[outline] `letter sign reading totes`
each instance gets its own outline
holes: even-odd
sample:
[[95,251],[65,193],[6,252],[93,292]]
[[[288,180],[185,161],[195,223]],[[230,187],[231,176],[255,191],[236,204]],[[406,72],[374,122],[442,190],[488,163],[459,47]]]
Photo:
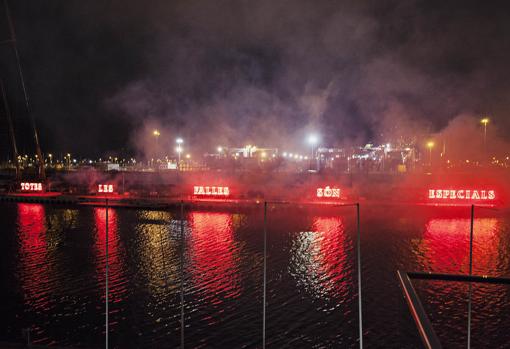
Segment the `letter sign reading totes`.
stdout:
[[328,186],[324,187],[326,188],[317,188],[317,192],[316,196],[319,198],[324,198],[322,197],[329,198],[340,198],[340,189],[336,188],[331,188]]
[[42,183],[32,183],[22,182],[21,185],[21,190],[24,191],[42,191]]
[[229,192],[229,187],[213,186],[194,186],[193,193],[196,196],[222,196],[224,197],[229,196],[230,190]]

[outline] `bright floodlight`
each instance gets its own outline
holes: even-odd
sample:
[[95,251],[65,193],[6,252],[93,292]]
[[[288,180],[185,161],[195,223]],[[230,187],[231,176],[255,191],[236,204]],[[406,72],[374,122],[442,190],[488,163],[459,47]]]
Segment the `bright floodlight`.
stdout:
[[177,144],[182,144],[183,143],[183,139],[181,138],[177,138],[176,141]]
[[434,142],[433,141],[429,141],[427,144],[428,149],[429,148],[433,148],[434,146]]
[[220,145],[218,148],[217,146],[217,150],[220,154],[223,150],[223,149]]
[[308,143],[312,145],[313,145],[317,144],[318,140],[319,140],[317,135],[316,134],[312,134],[308,136]]
[[489,123],[489,118],[484,118],[480,120],[482,124],[487,125],[485,124]]
[[160,134],[159,130],[155,129],[153,132],[153,135],[157,137],[158,136],[160,136]]

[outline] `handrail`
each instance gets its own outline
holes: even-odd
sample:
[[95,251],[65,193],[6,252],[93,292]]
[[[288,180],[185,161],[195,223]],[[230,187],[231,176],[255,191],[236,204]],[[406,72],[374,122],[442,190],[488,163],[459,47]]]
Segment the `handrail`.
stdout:
[[418,328],[419,333],[426,348],[433,349],[437,349],[442,348],[441,344],[424,309],[422,304],[412,284],[409,273],[398,270],[397,272],[404,294],[406,300],[411,311],[411,314]]
[[510,285],[510,278],[506,277],[496,277],[484,275],[445,274],[438,273],[418,272],[406,272],[398,270],[397,273],[404,295],[425,347],[431,349],[436,349],[443,348],[437,336],[418,296],[412,283],[412,279],[457,282],[465,282],[474,283],[503,284]]

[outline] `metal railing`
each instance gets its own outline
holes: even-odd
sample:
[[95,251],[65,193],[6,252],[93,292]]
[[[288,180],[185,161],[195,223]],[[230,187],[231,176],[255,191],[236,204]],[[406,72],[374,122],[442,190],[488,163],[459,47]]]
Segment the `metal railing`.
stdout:
[[[474,214],[475,206],[471,205],[470,239],[469,244],[469,275],[464,275],[418,272],[406,272],[398,270],[397,273],[404,295],[424,344],[428,348],[442,348],[441,344],[436,334],[412,283],[412,279],[444,281],[469,282],[468,305],[468,332],[467,347],[471,347],[471,313],[472,283],[510,284],[510,278],[491,277],[486,275],[478,276],[473,276],[473,247],[474,225]],[[293,204],[292,202],[282,201],[265,201],[263,207],[264,211],[263,230],[263,268],[262,323],[262,348],[266,349],[267,281],[267,259],[268,217],[268,204],[275,205]],[[357,270],[359,347],[363,349],[363,327],[361,273],[361,246],[360,223],[360,204],[356,203],[330,205],[330,207],[356,207],[356,266]],[[181,244],[179,249],[180,257],[180,347],[184,348],[185,331],[184,302],[184,255],[185,251],[184,220],[184,200],[180,201],[180,236]],[[106,253],[105,284],[106,288],[105,321],[105,347],[108,348],[109,322],[109,289],[108,280],[109,276],[108,253],[108,216],[109,204],[107,198],[105,202],[106,210],[106,244],[105,249]]]
[[496,277],[491,277],[486,275],[476,276],[472,276],[473,268],[473,250],[475,205],[471,205],[470,231],[469,240],[469,275],[455,274],[448,274],[424,272],[406,272],[397,270],[397,274],[406,300],[423,342],[426,348],[434,349],[443,348],[436,334],[412,283],[412,279],[457,282],[469,282],[468,299],[468,312],[467,335],[467,349],[471,348],[472,301],[472,285],[474,282],[478,283],[501,284],[510,284],[510,278]]
[[[406,300],[423,342],[426,348],[435,349],[443,348],[436,334],[412,283],[412,279],[457,282],[469,282],[470,286],[473,283],[498,284],[503,284],[510,285],[510,278],[471,275],[446,274],[418,272],[404,272],[399,270],[397,273]],[[469,326],[472,324],[469,320]],[[470,345],[470,340],[467,344]]]
[[[359,347],[363,348],[362,304],[361,285],[361,253],[360,222],[360,203],[346,203],[344,204],[339,204],[331,205],[330,207],[340,208],[341,207],[356,207],[356,229],[357,261],[356,260],[357,268],[358,290],[358,301]],[[266,313],[267,301],[266,297],[267,285],[267,205],[270,204],[279,205],[292,204],[292,202],[282,201],[264,201],[264,236],[263,249],[264,253],[263,274],[263,308],[262,312],[263,316],[262,339],[262,348],[266,349]]]
[[[350,204],[342,204],[332,205],[329,207],[356,207],[356,228],[357,262],[358,294],[359,347],[363,349],[363,334],[361,280],[361,249],[360,245],[361,241],[360,232],[360,207],[359,203],[354,203]],[[262,329],[262,347],[266,349],[266,319],[267,297],[267,204],[291,204],[291,202],[276,201],[270,202],[264,201],[263,244],[263,290]],[[185,251],[184,236],[184,200],[180,201],[180,241],[181,239],[180,253],[180,348],[184,349],[184,331],[185,327],[184,320],[184,255]],[[108,247],[109,243],[108,238],[108,214],[109,206],[108,199],[105,199],[105,209],[106,213],[105,232],[106,236],[105,245],[106,262],[105,273],[105,348],[108,349],[109,345],[109,286],[108,282],[109,274]]]

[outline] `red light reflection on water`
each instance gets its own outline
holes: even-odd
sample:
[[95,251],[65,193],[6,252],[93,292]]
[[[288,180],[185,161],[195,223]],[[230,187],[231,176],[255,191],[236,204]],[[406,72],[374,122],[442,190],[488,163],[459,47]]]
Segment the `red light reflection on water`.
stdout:
[[313,231],[299,233],[299,237],[295,240],[291,258],[291,262],[296,270],[295,274],[297,279],[298,284],[301,284],[315,295],[319,297],[341,297],[341,294],[347,292],[350,281],[350,269],[348,269],[348,250],[351,244],[350,240],[347,238],[343,222],[340,217],[315,217],[312,226]]
[[[420,247],[420,251],[425,257],[427,266],[429,264],[430,271],[437,272],[469,273],[469,250],[470,218],[459,218],[457,219],[432,219],[426,225],[422,243]],[[473,274],[493,274],[497,271],[499,236],[497,233],[498,229],[498,220],[494,218],[480,218],[475,220],[473,237]]]
[[216,213],[192,212],[190,215],[190,222],[192,231],[190,241],[190,250],[192,270],[192,277],[196,286],[205,294],[207,294],[211,303],[216,304],[222,303],[221,298],[235,298],[239,296],[240,292],[240,284],[236,252],[232,222],[232,215],[225,213]]
[[[119,241],[117,223],[117,212],[109,207],[108,212],[108,253],[109,275],[109,292],[110,302],[115,303],[121,301],[126,290],[122,262],[119,256]],[[96,241],[97,263],[96,268],[98,281],[101,287],[103,300],[104,300],[106,287],[105,282],[106,260],[106,207],[96,207],[94,210],[94,216],[97,234]]]
[[33,204],[19,203],[17,207],[18,215],[18,230],[20,242],[20,248],[21,282],[25,297],[26,304],[30,304],[35,308],[44,309],[48,307],[48,295],[49,269],[47,262],[46,220],[44,206],[40,204]]

